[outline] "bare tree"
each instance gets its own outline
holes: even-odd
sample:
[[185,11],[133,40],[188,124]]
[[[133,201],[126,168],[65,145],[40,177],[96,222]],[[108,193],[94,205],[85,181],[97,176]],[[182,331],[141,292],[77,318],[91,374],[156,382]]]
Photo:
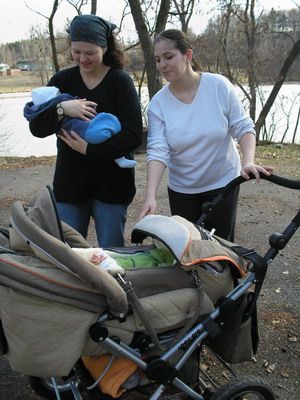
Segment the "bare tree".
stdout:
[[143,13],[142,4],[145,5],[144,1],[134,0],[128,0],[135,25],[139,38],[144,57],[145,66],[149,96],[151,98],[161,87],[161,83],[158,75],[154,58],[154,53],[152,40],[152,36],[164,29],[166,24],[170,8],[170,4],[171,0],[160,0],[159,9],[153,31],[149,31],[146,21],[145,14]]
[[297,98],[299,95],[298,93],[298,96],[295,97],[290,105],[288,110],[286,110],[286,106],[288,103],[289,98],[287,96],[283,96],[281,99],[281,109],[285,117],[286,121],[285,128],[281,138],[281,143],[284,143],[286,136],[290,127],[290,121],[292,113],[292,110],[297,100]]
[[58,61],[56,48],[54,31],[53,24],[53,20],[58,7],[59,0],[54,0],[53,5],[52,11],[50,15],[48,24],[49,26],[49,31],[51,46],[52,50],[53,60],[54,69],[56,72],[59,71],[59,66]]
[[175,0],[171,0],[174,5],[176,12],[171,12],[171,15],[178,17],[181,24],[181,30],[186,33],[187,33],[190,20],[193,14],[194,9],[195,5],[195,0],[179,0],[181,1]]
[[261,111],[259,116],[256,122],[255,126],[258,138],[261,129],[272,106],[286,78],[288,72],[293,63],[300,54],[300,38],[293,46],[284,63],[280,71],[279,75],[267,100],[264,106]]
[[[8,145],[9,140],[12,136],[12,133],[10,129],[5,129],[7,128],[3,127],[3,122],[1,123],[0,134],[0,155],[1,153],[5,154],[9,153],[13,146],[12,145]],[[2,110],[0,106],[0,122],[2,121],[4,117],[4,113],[2,113]]]
[[[88,4],[88,0],[67,0],[68,3],[75,8],[77,14],[80,15],[82,14],[81,10],[83,6],[84,6]],[[94,3],[96,2],[97,4],[97,0],[96,1],[92,1],[92,11],[94,6],[95,7]],[[96,8],[95,9],[96,11]]]
[[[220,68],[220,64],[224,64],[224,71],[229,79],[232,81],[235,81],[233,74],[232,66],[230,61],[229,52],[229,48],[228,43],[230,23],[234,13],[233,4],[233,0],[231,0],[222,5],[221,19],[220,19],[218,43],[217,61],[216,66],[217,72]],[[224,62],[220,61],[224,58]]]
[[256,59],[256,52],[255,54],[257,31],[257,26],[255,14],[254,12],[255,8],[255,0],[247,0],[245,8],[243,12],[243,16],[242,18],[247,45],[247,75],[250,95],[249,98],[249,112],[250,116],[255,122],[256,112],[256,92],[257,86],[255,69]]
[[[262,14],[257,14],[256,5],[256,0],[246,0],[242,3],[234,0],[219,0],[223,11],[222,20],[222,37],[220,41],[223,50],[225,70],[227,76],[241,88],[249,103],[249,112],[251,117],[256,123],[257,141],[259,141],[259,137],[260,131],[280,89],[286,78],[288,72],[300,51],[300,45],[298,40],[294,45],[292,50],[285,60],[272,90],[256,122],[256,109],[257,92],[259,85],[257,77],[258,61],[258,41],[261,31],[264,27],[260,24]],[[234,65],[233,60],[229,58],[233,53],[232,47],[238,46],[240,53],[245,52],[246,63],[244,68],[240,65]],[[242,44],[234,41],[234,36],[242,26],[246,45],[244,51]],[[242,71],[247,70],[247,78],[248,88],[245,88],[244,82],[232,72],[240,70]]]
[[97,0],[91,0],[91,14],[92,14],[96,15],[97,11]]
[[59,70],[59,66],[58,62],[57,55],[55,40],[54,29],[53,24],[53,20],[59,4],[61,0],[54,0],[52,10],[50,16],[48,17],[41,13],[35,10],[34,10],[25,2],[26,7],[30,9],[32,11],[40,15],[48,20],[48,26],[50,39],[52,52],[54,70],[57,71]]
[[293,135],[292,139],[292,143],[295,143],[296,134],[297,132],[300,119],[300,107],[299,107],[297,115],[297,117],[296,121]]
[[[255,14],[255,6],[256,0],[246,0],[243,7],[234,0],[221,0],[220,3],[222,11],[220,44],[223,51],[225,72],[229,79],[238,85],[248,99],[249,105],[249,112],[252,119],[255,120],[256,108],[256,92],[257,88],[256,73],[256,47],[258,32],[258,25]],[[246,44],[245,52],[247,61],[246,66],[248,86],[248,92],[244,87],[243,83],[240,81],[240,77],[235,74],[233,70],[237,70],[230,57],[232,46],[233,38],[235,34],[241,27],[243,31]]]
[[[89,0],[67,0],[68,3],[75,8],[77,14],[80,15],[82,14],[82,11],[81,11],[84,6],[88,4]],[[97,0],[91,0],[91,10],[90,14],[96,15],[97,11]]]
[[49,56],[49,41],[48,41],[44,31],[43,32],[39,26],[33,26],[30,33],[31,43],[32,44],[31,51],[34,58],[35,66],[40,76],[42,86],[45,85],[49,79],[48,71],[49,69],[49,63],[51,66],[51,61]]

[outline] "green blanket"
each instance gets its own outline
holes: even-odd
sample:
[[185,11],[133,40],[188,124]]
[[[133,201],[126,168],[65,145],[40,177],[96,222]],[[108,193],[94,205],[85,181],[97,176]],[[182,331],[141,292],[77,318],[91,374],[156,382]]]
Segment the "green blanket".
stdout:
[[163,266],[168,266],[173,265],[174,261],[174,256],[168,250],[162,249],[153,249],[151,250],[140,253],[134,254],[133,253],[132,257],[128,257],[124,258],[120,257],[114,257],[115,261],[121,266],[126,269],[143,268],[148,268],[158,266],[162,267]]

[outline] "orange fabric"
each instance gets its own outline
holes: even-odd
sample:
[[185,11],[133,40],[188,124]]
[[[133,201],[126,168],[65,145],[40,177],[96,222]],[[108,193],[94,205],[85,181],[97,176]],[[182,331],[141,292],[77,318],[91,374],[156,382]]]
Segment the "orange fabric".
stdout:
[[221,255],[223,256],[215,256],[203,258],[196,259],[190,262],[185,262],[185,263],[181,261],[183,267],[193,266],[199,264],[212,261],[228,261],[237,269],[240,274],[241,279],[246,273],[247,272],[243,271],[242,267],[230,257],[225,255]]
[[[102,393],[110,395],[114,398],[118,398],[123,393],[127,390],[122,387],[123,383],[133,374],[138,370],[138,366],[130,360],[123,358],[116,358],[112,362],[108,370],[98,384]],[[103,372],[110,361],[111,355],[104,355],[102,356],[88,356],[82,357],[82,362],[96,381]]]

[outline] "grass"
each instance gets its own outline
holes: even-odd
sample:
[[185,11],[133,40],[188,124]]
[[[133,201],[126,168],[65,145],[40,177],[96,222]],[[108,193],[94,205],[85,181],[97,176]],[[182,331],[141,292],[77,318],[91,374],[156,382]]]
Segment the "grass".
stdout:
[[296,144],[276,144],[272,143],[267,145],[265,144],[256,146],[256,162],[262,165],[269,165],[275,168],[273,172],[280,171],[280,174],[284,174],[295,178],[300,177],[300,145]]
[[[295,145],[290,144],[286,145],[270,144],[266,145],[258,145],[256,149],[256,162],[261,165],[269,165],[274,167],[274,174],[278,173],[279,175],[286,176],[296,179],[300,179],[300,145],[295,144]],[[53,164],[55,161],[55,156],[46,156],[44,157],[0,157],[0,169],[11,169],[28,167],[43,164]],[[143,154],[140,154],[141,162],[145,162]]]
[[[0,76],[0,93],[11,93],[24,92],[31,91],[35,87],[42,86],[41,78],[38,73],[29,71],[20,71],[18,75],[12,76]],[[52,73],[49,74],[52,75]]]

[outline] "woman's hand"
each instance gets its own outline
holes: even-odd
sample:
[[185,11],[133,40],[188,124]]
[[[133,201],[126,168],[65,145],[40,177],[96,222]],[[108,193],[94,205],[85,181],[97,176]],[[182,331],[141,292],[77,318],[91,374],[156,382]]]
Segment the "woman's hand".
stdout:
[[65,129],[61,128],[57,135],[60,139],[66,143],[69,147],[78,152],[86,156],[86,152],[88,143],[83,139],[74,131],[70,131],[70,133],[68,133]]
[[165,169],[166,165],[159,161],[155,160],[150,160],[147,165],[147,185],[145,199],[144,204],[140,213],[139,218],[140,219],[150,214],[154,214],[157,207],[156,196],[157,191]]
[[61,103],[64,110],[64,115],[68,117],[75,118],[79,118],[83,120],[88,121],[93,118],[97,113],[96,111],[97,103],[83,99],[73,99],[75,100],[64,101]]
[[267,166],[262,166],[251,163],[250,164],[249,162],[242,165],[241,174],[244,178],[248,180],[250,178],[249,174],[253,174],[255,176],[256,180],[256,182],[259,182],[260,180],[260,174],[263,174],[269,176],[273,171],[274,170],[273,167]]
[[245,133],[242,137],[239,143],[242,155],[242,163],[241,174],[246,180],[250,179],[249,174],[253,174],[256,178],[256,182],[260,182],[260,173],[269,176],[273,172],[273,168],[269,166],[261,166],[254,163],[256,140],[255,136],[251,133]]
[[155,199],[150,200],[152,201],[146,199],[143,206],[141,211],[139,215],[139,220],[147,215],[154,214],[155,211],[157,206],[157,203]]

